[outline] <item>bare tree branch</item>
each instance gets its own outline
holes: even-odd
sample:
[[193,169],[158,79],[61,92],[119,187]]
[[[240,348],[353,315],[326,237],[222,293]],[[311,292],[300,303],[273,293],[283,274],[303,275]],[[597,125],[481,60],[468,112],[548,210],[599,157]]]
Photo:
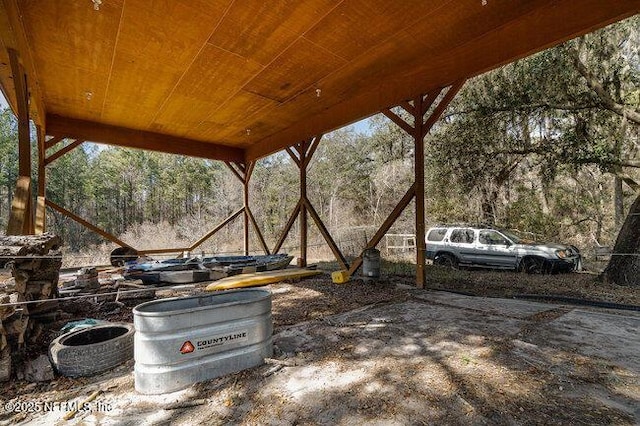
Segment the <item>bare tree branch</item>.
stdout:
[[603,107],[623,117],[624,117],[638,125],[640,125],[640,112],[629,108],[623,104],[617,103],[603,86],[599,80],[590,72],[580,58],[578,50],[574,48],[567,48],[568,52],[573,60],[574,65],[579,74],[585,78],[588,87],[597,95],[601,102]]

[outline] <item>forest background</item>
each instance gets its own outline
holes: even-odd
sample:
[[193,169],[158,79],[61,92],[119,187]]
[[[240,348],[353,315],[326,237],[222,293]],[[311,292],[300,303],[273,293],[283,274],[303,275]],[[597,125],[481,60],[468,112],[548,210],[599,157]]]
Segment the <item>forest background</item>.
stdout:
[[[640,17],[635,17],[469,80],[426,139],[426,223],[484,222],[524,232],[538,239],[576,244],[588,256],[597,245],[612,246],[631,204],[638,195],[640,177]],[[53,162],[47,169],[47,198],[139,249],[188,246],[242,206],[242,186],[222,162],[86,143]],[[308,196],[344,253],[357,255],[413,181],[413,144],[409,136],[380,114],[357,126],[351,126],[324,135],[308,169]],[[285,151],[258,161],[250,185],[251,208],[270,246],[276,241],[298,198],[298,170]],[[77,264],[104,263],[114,245],[59,213],[48,211],[48,230],[62,236],[68,256]],[[0,111],[0,229],[5,230],[17,177],[17,127],[11,110]],[[206,253],[239,253],[243,247],[241,216],[201,247]],[[310,257],[319,259],[332,257],[314,226],[310,226]],[[390,233],[414,233],[414,209],[408,208]],[[295,225],[282,250],[297,254],[297,231]],[[260,245],[253,234],[252,247],[258,253]]]

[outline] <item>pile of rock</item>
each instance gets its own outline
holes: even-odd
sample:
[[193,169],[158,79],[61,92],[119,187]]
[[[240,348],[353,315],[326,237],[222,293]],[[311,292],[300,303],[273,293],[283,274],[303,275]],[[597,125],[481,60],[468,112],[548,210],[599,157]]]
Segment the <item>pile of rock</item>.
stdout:
[[[61,263],[61,255],[59,249],[61,242],[58,236],[49,234],[34,236],[0,236],[0,265],[11,272],[12,277],[0,284],[0,381],[6,381],[11,377],[12,360],[20,359],[26,344],[33,342],[39,337],[43,329],[42,323],[57,311],[57,299],[58,293],[57,288]],[[36,303],[18,304],[28,301],[41,301]]]

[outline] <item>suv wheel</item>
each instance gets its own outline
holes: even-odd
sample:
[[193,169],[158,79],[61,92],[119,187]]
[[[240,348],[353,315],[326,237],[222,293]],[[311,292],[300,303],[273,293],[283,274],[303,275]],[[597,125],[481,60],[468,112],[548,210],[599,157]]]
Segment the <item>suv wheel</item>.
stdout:
[[450,268],[457,268],[457,260],[453,255],[446,253],[442,253],[444,254],[437,255],[434,259],[434,264],[447,267]]
[[522,259],[519,268],[520,272],[525,272],[529,274],[544,274],[549,272],[545,260],[541,258],[533,257],[526,257]]

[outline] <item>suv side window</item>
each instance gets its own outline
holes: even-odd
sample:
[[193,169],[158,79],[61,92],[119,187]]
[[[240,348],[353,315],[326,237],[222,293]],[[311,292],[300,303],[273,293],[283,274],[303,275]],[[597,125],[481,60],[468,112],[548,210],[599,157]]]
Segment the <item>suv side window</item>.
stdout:
[[447,233],[447,229],[445,228],[442,228],[438,229],[433,229],[428,233],[427,238],[428,241],[437,242],[442,241]]
[[492,230],[481,230],[479,233],[479,241],[481,244],[492,245],[506,245],[509,243],[504,236],[497,232]]
[[450,242],[455,243],[465,243],[470,244],[474,242],[475,238],[475,234],[474,230],[470,229],[454,229],[451,234],[450,238]]

